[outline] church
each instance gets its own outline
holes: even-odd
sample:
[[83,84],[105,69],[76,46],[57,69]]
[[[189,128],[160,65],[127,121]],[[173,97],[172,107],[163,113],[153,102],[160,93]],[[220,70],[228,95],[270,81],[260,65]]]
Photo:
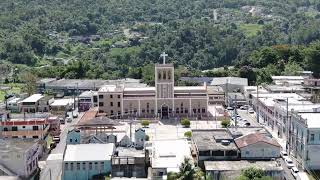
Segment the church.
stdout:
[[167,64],[165,62],[167,54],[163,53],[160,55],[163,59],[163,64],[155,64],[155,87],[141,87],[133,88],[125,87],[122,85],[107,85],[100,88],[98,92],[99,113],[104,113],[108,116],[113,117],[127,118],[132,117],[138,117],[145,118],[158,117],[164,119],[180,117],[197,117],[199,118],[208,116],[207,109],[208,111],[208,98],[207,85],[199,86],[174,86],[174,68],[173,64]]

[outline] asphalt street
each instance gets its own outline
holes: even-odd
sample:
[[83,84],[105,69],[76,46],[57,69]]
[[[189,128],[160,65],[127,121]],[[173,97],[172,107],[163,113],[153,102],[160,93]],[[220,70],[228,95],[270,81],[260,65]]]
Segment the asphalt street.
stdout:
[[[74,118],[72,122],[71,123],[67,123],[67,122],[63,125],[60,126],[61,130],[60,139],[60,141],[57,145],[51,152],[45,162],[38,162],[42,165],[39,165],[41,169],[40,178],[40,180],[59,180],[61,179],[62,167],[63,155],[66,145],[66,137],[69,129],[72,129],[72,126],[78,123],[79,119],[80,120],[84,113],[79,113],[79,114],[78,118]],[[69,117],[72,117],[72,113],[68,111]]]

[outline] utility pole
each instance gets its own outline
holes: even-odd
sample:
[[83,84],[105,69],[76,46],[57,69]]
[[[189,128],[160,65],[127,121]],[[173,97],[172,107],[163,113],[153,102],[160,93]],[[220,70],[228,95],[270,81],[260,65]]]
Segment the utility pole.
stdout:
[[237,128],[237,95],[235,95],[234,109],[235,121],[235,128]]
[[[290,130],[291,122],[289,122],[289,111],[288,107],[289,109],[289,104],[288,99],[289,99],[287,96],[286,101],[286,120],[287,128],[286,132],[288,132],[287,138],[289,141],[291,137],[290,136]],[[287,140],[286,145],[286,151],[288,148],[288,143],[289,143]]]
[[258,124],[259,122],[259,86],[257,83],[257,90],[256,105],[256,114],[257,118],[256,116],[257,119]]

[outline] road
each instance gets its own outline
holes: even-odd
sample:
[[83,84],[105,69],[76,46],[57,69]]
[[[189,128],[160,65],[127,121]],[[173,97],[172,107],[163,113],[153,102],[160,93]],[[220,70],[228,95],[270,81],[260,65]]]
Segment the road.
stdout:
[[[66,140],[67,134],[69,129],[72,129],[72,126],[78,123],[79,119],[80,120],[84,113],[79,113],[79,114],[78,118],[73,119],[73,121],[60,126],[61,130],[60,138],[60,142],[57,144],[56,148],[53,149],[45,162],[39,162],[39,165],[41,169],[40,178],[40,180],[59,180],[61,179],[62,167],[63,156],[66,145]],[[70,112],[68,117],[72,117],[71,112]],[[75,113],[77,113],[76,110]]]
[[[283,139],[278,138],[276,137],[274,132],[272,132],[271,128],[269,128],[257,122],[256,118],[256,114],[255,113],[251,114],[246,110],[239,110],[237,109],[238,114],[239,114],[242,119],[246,119],[251,125],[252,126],[264,126],[272,135],[277,140],[279,144],[283,147]],[[284,170],[284,176],[285,180],[294,180],[294,178],[291,173],[291,170],[287,168],[286,164],[282,158],[280,158],[281,164]]]

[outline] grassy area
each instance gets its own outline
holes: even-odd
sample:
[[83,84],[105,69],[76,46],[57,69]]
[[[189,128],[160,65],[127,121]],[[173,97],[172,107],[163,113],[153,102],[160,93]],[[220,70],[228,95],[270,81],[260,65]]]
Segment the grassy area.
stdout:
[[263,25],[255,24],[240,24],[239,26],[240,30],[242,30],[245,34],[247,37],[251,37],[257,35],[258,32],[262,30]]
[[7,84],[0,84],[0,87],[10,87],[10,89],[8,90],[0,90],[0,102],[3,102],[4,100],[5,95],[8,94],[17,94],[21,93],[21,90],[23,86],[23,84],[14,83],[11,83]]

